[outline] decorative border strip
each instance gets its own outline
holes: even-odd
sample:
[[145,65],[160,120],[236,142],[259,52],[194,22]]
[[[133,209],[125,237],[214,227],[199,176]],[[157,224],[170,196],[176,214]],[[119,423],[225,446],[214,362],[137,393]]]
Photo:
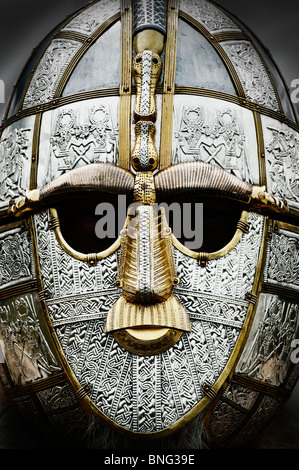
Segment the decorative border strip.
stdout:
[[84,42],[88,40],[88,36],[81,33],[69,31],[60,31],[55,35],[55,39],[67,39],[76,41],[84,43]]
[[261,115],[255,111],[253,111],[254,118],[256,130],[257,139],[258,151],[259,173],[260,177],[260,186],[266,186],[267,184],[266,168],[265,153],[264,139],[262,123],[261,119]]
[[299,290],[284,287],[277,284],[267,283],[269,282],[265,282],[262,284],[262,288],[261,292],[280,296],[287,299],[292,300],[298,301],[299,299]]
[[55,98],[48,102],[26,109],[19,112],[10,118],[6,121],[2,123],[2,127],[0,128],[0,132],[10,125],[14,122],[26,117],[36,114],[40,112],[43,113],[47,111],[55,109],[65,105],[74,103],[79,101],[92,99],[99,98],[103,98],[114,96],[119,96],[119,87],[115,87],[110,89],[95,90],[84,92],[64,97]]
[[260,114],[268,116],[278,120],[286,124],[293,129],[299,133],[299,125],[289,119],[283,114],[252,102],[245,98],[217,91],[194,87],[176,86],[175,91],[176,94],[185,94],[220,99],[234,103],[239,105],[249,110],[259,112]]
[[280,221],[273,221],[274,225],[275,223],[277,227],[277,230],[281,229],[299,234],[299,227],[298,225],[294,225],[290,224]]
[[46,389],[62,384],[66,383],[66,381],[64,373],[58,373],[48,378],[26,385],[14,387],[9,388],[5,390],[5,394],[9,397],[15,398],[39,392]]
[[119,166],[126,169],[130,169],[131,143],[131,103],[132,81],[132,56],[133,54],[132,47],[133,15],[131,5],[131,0],[121,0],[121,25],[122,29],[121,38],[121,79],[119,92],[120,96],[119,113]]
[[[254,103],[244,98],[222,92],[202,88],[181,86],[175,86],[174,94],[182,94],[214,98],[234,103],[252,111],[271,117],[287,125],[294,130],[299,132],[299,125],[286,117],[285,115]],[[60,97],[43,104],[32,107],[19,112],[5,121],[2,122],[2,126],[0,128],[0,137],[3,130],[14,122],[31,115],[44,112],[61,107],[62,106],[80,101],[99,98],[104,98],[114,96],[120,96],[120,91],[118,87],[107,89],[95,90],[83,92],[65,97]],[[162,93],[162,88],[159,84],[157,87],[157,95]],[[131,90],[132,94],[136,94],[136,87],[132,85]]]
[[231,379],[231,382],[238,384],[242,386],[262,393],[277,398],[284,397],[282,398],[287,398],[291,395],[290,391],[282,388],[264,383],[248,377],[242,376],[238,374],[234,373]]
[[161,126],[160,149],[160,170],[161,170],[169,166],[171,162],[172,134],[173,118],[173,104],[175,89],[175,81],[177,40],[179,0],[169,0],[167,10],[167,30],[165,52],[164,79],[163,88],[162,110],[161,115],[161,122],[164,124]]
[[0,300],[3,300],[11,297],[36,291],[38,287],[37,281],[35,280],[31,280],[17,285],[13,285],[4,289],[0,291]]
[[213,34],[214,39],[219,42],[221,41],[232,40],[243,40],[247,39],[247,37],[245,33],[241,32],[233,31],[235,32],[225,32],[217,33]]
[[[15,220],[12,222],[5,224],[7,225],[1,225],[0,223],[0,234],[16,228],[21,228],[25,229],[27,228],[27,224],[26,219],[21,219],[23,220]],[[1,219],[1,215],[0,217]]]
[[30,171],[29,190],[35,189],[37,185],[37,180],[38,162],[39,148],[40,132],[42,115],[43,114],[40,113],[36,114],[34,126],[32,144],[31,167]]

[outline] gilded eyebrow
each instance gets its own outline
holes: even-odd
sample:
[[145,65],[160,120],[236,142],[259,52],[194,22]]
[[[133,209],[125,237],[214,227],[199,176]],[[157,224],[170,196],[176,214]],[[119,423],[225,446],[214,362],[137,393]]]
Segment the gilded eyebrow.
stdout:
[[[298,220],[299,214],[296,210],[289,208],[285,201],[278,200],[266,192],[266,187],[255,186],[214,165],[200,161],[195,162],[186,162],[171,166],[159,172],[154,175],[154,185],[158,200],[169,195],[173,196],[186,192],[206,194],[215,194],[225,197],[237,199],[269,213],[288,215]],[[82,195],[82,191],[86,193],[91,192],[98,192],[110,194],[116,194],[133,195],[136,176],[128,170],[108,163],[94,163],[75,169],[60,176],[46,185],[42,188],[29,191],[24,199],[23,197],[13,205],[11,211],[18,218],[25,213],[49,204],[66,194],[70,197]]]
[[253,188],[249,183],[241,180],[232,174],[214,165],[200,161],[195,162],[186,162],[171,166],[159,172],[155,177],[155,183],[157,195],[165,196],[168,194],[178,194],[182,192],[199,190],[202,192],[208,192],[223,193],[228,196],[238,196],[243,199],[247,199],[251,196]]
[[216,195],[224,197],[236,199],[249,205],[253,208],[266,214],[273,214],[290,217],[290,219],[299,220],[299,211],[289,207],[286,201],[279,200],[266,192],[266,187],[262,186],[252,185],[230,173],[215,165],[200,161],[194,162],[186,162],[171,166],[159,172],[155,177],[155,184],[157,199],[161,199],[171,196],[177,196],[183,193],[198,195]]
[[106,192],[112,194],[125,194],[132,193],[134,186],[134,175],[129,171],[112,164],[104,163],[96,163],[81,167],[66,173],[49,183],[39,190],[39,197],[40,201],[46,201],[57,197],[65,193],[69,194],[73,192],[82,191],[95,191]]
[[62,195],[66,194],[70,197],[78,196],[82,196],[82,192],[98,192],[112,194],[132,194],[134,189],[134,175],[129,171],[109,163],[94,163],[70,171],[60,176],[39,189],[35,189],[28,191],[27,195],[16,202],[12,207],[11,212],[17,217],[21,216],[25,213],[38,209],[43,206],[47,206],[54,201],[58,200]]

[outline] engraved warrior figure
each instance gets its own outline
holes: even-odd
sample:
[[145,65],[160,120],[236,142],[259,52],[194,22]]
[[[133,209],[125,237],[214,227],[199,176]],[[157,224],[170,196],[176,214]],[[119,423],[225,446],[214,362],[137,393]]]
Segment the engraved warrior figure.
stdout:
[[195,107],[187,106],[183,108],[179,130],[175,132],[176,146],[174,154],[174,164],[189,160],[202,161],[216,165],[244,180],[252,182],[245,146],[245,136],[240,129],[241,125],[232,110],[229,108],[217,111],[217,115],[213,121],[209,121],[204,115],[207,111],[205,113],[201,107]]
[[26,152],[28,148],[28,138],[26,134],[31,129],[15,129],[14,131],[9,133],[7,137],[4,137],[0,143],[0,170],[1,174],[0,187],[0,200],[4,200],[9,198],[13,198],[16,194],[24,193],[25,189],[25,185],[23,181],[24,175],[24,160],[28,160],[28,156]]
[[4,306],[0,312],[0,338],[4,346],[6,361],[10,370],[14,377],[15,384],[23,385],[37,379],[46,377],[52,372],[58,370],[56,361],[45,340],[33,307],[29,300],[21,299],[17,299],[9,305]]
[[269,172],[272,182],[271,194],[284,198],[288,197],[299,202],[299,166],[297,157],[299,148],[299,141],[291,131],[281,131],[278,129],[271,127],[267,127],[272,133],[272,138],[268,143],[266,147],[269,153],[268,162],[270,166],[270,170]]
[[117,129],[113,128],[109,114],[105,106],[94,107],[89,111],[88,120],[79,125],[79,118],[73,109],[65,109],[59,113],[55,131],[50,141],[52,151],[58,162],[58,171],[63,173],[82,165],[93,163],[104,162],[117,163]]
[[290,351],[289,346],[296,333],[297,327],[298,305],[291,305],[288,310],[288,304],[276,298],[272,298],[266,311],[265,315],[258,328],[250,350],[247,355],[243,360],[243,365],[240,371],[241,373],[258,379],[273,385],[280,385],[283,381],[287,370]]

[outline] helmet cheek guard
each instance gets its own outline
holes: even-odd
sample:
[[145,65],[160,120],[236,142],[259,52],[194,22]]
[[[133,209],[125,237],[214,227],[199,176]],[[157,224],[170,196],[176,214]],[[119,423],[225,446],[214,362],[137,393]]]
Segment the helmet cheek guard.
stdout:
[[237,20],[207,1],[176,0],[151,2],[102,0],[85,7],[62,24],[42,53],[18,103],[16,94],[12,98],[4,119],[0,145],[0,251],[1,255],[0,312],[1,380],[8,395],[30,415],[36,410],[64,435],[72,423],[72,436],[101,439],[95,445],[104,446],[100,436],[111,427],[118,446],[129,444],[122,436],[137,439],[156,439],[157,444],[167,437],[184,449],[187,433],[201,434],[194,447],[240,447],[249,440],[288,398],[298,378],[294,349],[298,336],[298,205],[298,125],[288,97],[279,93],[275,74],[270,76],[269,57]]

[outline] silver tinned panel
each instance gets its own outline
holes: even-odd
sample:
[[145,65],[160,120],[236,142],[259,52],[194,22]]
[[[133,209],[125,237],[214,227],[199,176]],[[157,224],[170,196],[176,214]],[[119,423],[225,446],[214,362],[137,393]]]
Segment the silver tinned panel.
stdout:
[[290,347],[293,339],[298,338],[299,330],[299,303],[295,301],[287,300],[277,295],[266,294],[261,293],[253,324],[246,345],[236,368],[236,372],[262,382],[277,386],[281,385],[284,381],[291,363],[291,358],[292,348]]
[[38,188],[66,172],[83,165],[100,162],[118,164],[118,113],[119,97],[114,97],[83,101],[69,105],[44,113],[41,126],[39,153],[38,176]]
[[209,2],[205,0],[180,0],[180,9],[196,20],[204,26],[209,32],[214,34],[225,31],[240,31],[237,25],[225,14],[218,8]]
[[255,103],[269,108],[276,111],[279,111],[279,107],[273,86],[270,80],[267,70],[253,46],[249,41],[238,40],[240,41],[226,41],[220,43],[226,53],[234,66],[242,84],[247,99]]
[[82,43],[73,40],[61,39],[54,39],[50,44],[44,53],[34,73],[24,99],[23,105],[23,109],[25,109],[45,103],[49,101],[53,98],[60,79],[71,60],[82,45]]
[[216,99],[183,95],[177,95],[174,99],[174,114],[172,156],[172,164],[188,161],[203,161],[216,165],[241,179],[250,183],[259,184],[259,168],[256,133],[253,113],[235,104]]
[[176,64],[176,85],[202,88],[224,92],[234,95],[236,95],[236,91],[234,85],[226,67],[219,54],[204,36],[194,28],[183,20],[179,20],[178,27],[177,53]]
[[10,286],[33,279],[35,276],[35,272],[31,242],[29,231],[26,229],[17,228],[0,234],[0,291]]
[[0,208],[8,205],[9,201],[24,195],[29,188],[32,147],[32,142],[35,116],[32,116],[18,121],[5,128],[2,134],[0,142]]
[[267,178],[267,184],[268,192],[278,199],[286,199],[289,205],[299,209],[299,160],[298,156],[299,148],[299,133],[279,121],[266,116],[262,116],[262,122],[264,135]]
[[120,0],[99,0],[98,2],[91,6],[85,9],[80,13],[65,26],[61,31],[71,31],[81,33],[89,36],[95,32],[104,22],[114,15],[120,11]]
[[74,69],[63,91],[62,96],[67,96],[78,93],[93,90],[103,89],[115,87],[119,87],[120,83],[121,43],[121,31],[120,22],[117,22],[101,35],[93,45],[87,50]]

